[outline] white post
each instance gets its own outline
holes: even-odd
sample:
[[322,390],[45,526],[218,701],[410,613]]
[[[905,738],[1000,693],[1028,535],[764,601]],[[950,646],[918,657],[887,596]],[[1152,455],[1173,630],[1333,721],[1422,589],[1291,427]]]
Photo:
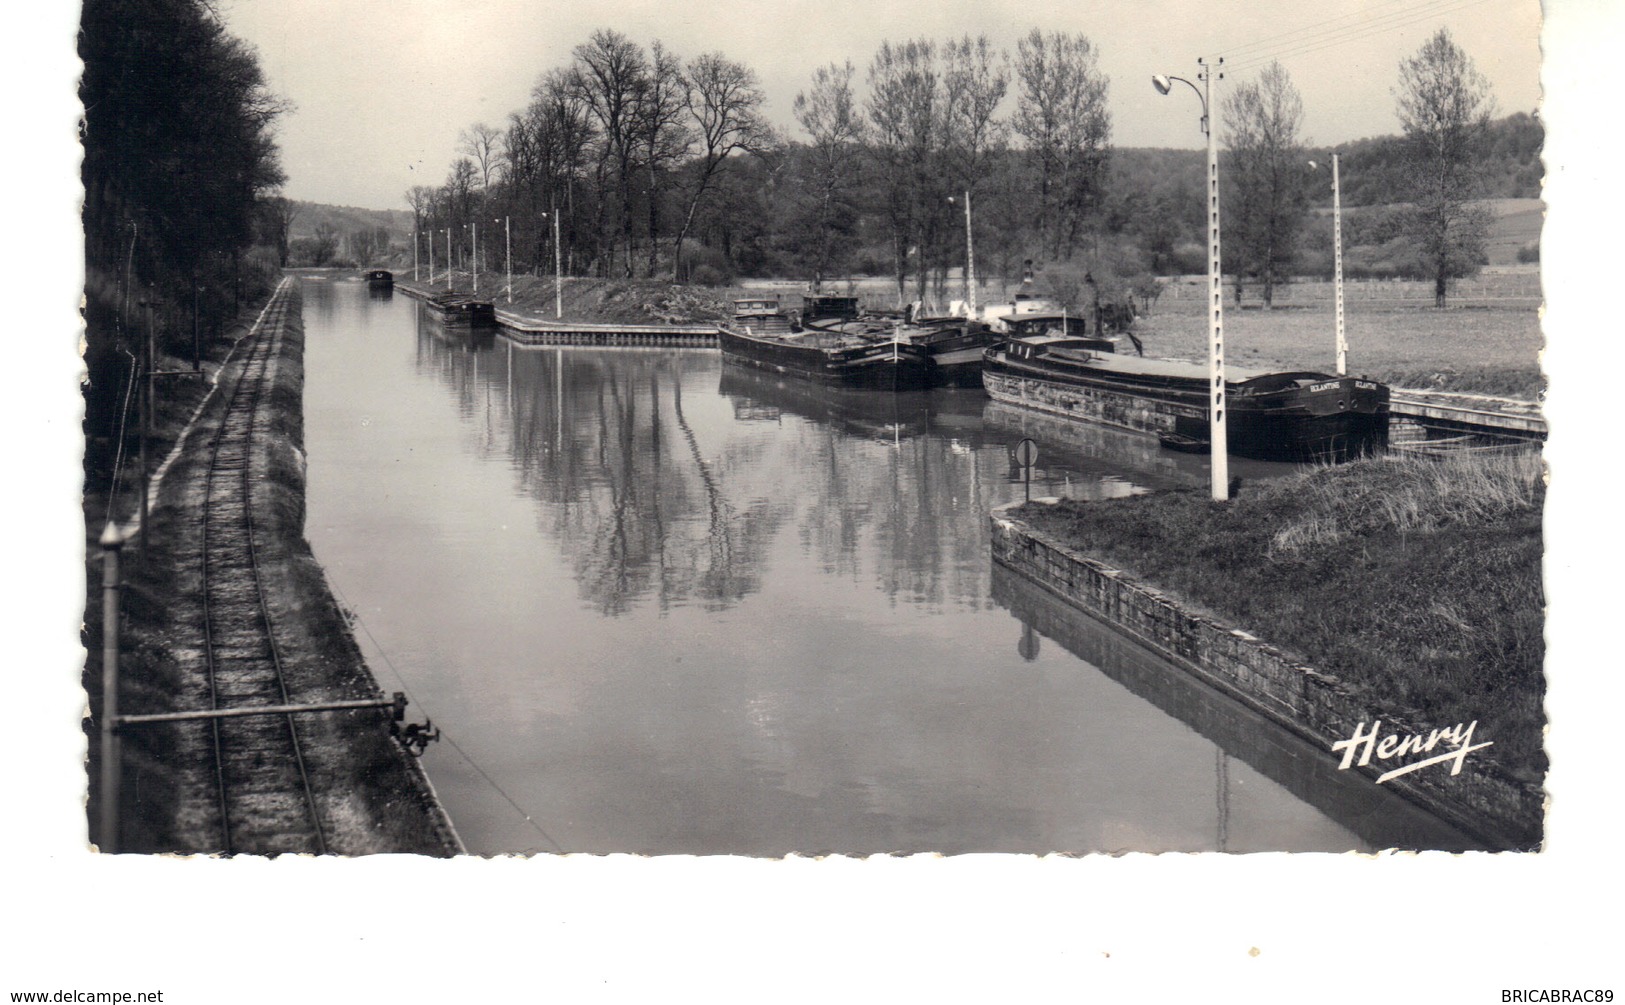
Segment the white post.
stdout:
[[414,256],[414,281],[418,281],[419,277],[419,266],[418,231],[414,229],[413,234]]
[[433,255],[433,247],[432,232],[424,236],[428,238],[426,242],[428,247],[429,263],[429,272],[428,283],[432,286],[434,282]]
[[562,255],[560,241],[559,217],[556,210],[552,213],[553,219],[555,254],[555,283],[556,319],[562,319]]
[[110,520],[99,541],[103,552],[103,684],[102,691],[103,703],[100,727],[100,814],[97,844],[102,853],[114,853],[118,851],[121,768],[121,747],[117,727],[118,707],[120,587],[120,552],[124,543],[123,536]]
[[507,276],[507,301],[512,304],[512,279],[511,256],[511,217],[504,216],[505,238],[505,264]]
[[977,307],[975,283],[972,223],[971,192],[968,188],[965,193],[965,211],[967,248],[966,297],[968,316],[974,319],[977,314]]
[[478,278],[479,266],[477,236],[477,221],[472,221],[470,225],[471,231],[471,263],[473,293],[478,294]]
[[1344,377],[1347,371],[1347,346],[1345,324],[1343,282],[1343,263],[1341,229],[1339,164],[1339,156],[1335,151],[1332,155],[1332,165],[1334,196],[1334,272],[1337,374]]
[[1209,342],[1210,386],[1209,400],[1210,424],[1210,461],[1212,498],[1217,501],[1228,500],[1227,439],[1223,334],[1223,300],[1217,131],[1214,119],[1213,83],[1222,59],[1211,65],[1203,58],[1204,104],[1203,128],[1207,135],[1208,169],[1209,293],[1210,337]]
[[452,269],[453,254],[452,251],[452,233],[450,227],[446,228],[447,248],[447,270],[446,277],[448,291],[453,290]]

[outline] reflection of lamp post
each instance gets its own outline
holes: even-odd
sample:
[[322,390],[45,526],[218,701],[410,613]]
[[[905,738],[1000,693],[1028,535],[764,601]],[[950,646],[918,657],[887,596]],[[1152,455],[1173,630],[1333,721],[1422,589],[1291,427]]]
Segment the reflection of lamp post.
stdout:
[[[1332,155],[1332,176],[1334,200],[1334,278],[1337,375],[1346,375],[1347,346],[1345,324],[1343,282],[1343,263],[1341,230],[1339,156],[1335,151]],[[1313,170],[1319,167],[1313,160],[1308,164]]]
[[[967,253],[967,260],[965,277],[967,318],[975,318],[977,310],[975,283],[972,226],[971,195],[968,188],[964,194],[964,201]],[[947,200],[951,203],[955,202],[955,197],[949,196]]]
[[1212,498],[1218,501],[1228,500],[1227,439],[1223,345],[1223,298],[1220,244],[1219,185],[1216,129],[1212,119],[1212,85],[1218,66],[1199,60],[1202,70],[1199,76],[1205,86],[1201,89],[1185,78],[1157,75],[1153,77],[1153,85],[1160,94],[1167,95],[1174,80],[1186,83],[1201,98],[1203,111],[1201,126],[1207,138],[1208,168],[1207,204],[1209,257],[1209,365],[1210,466]]

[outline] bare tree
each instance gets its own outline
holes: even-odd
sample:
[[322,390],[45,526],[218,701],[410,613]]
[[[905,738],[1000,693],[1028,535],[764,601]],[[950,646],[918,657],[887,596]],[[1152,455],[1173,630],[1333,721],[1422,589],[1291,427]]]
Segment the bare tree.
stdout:
[[1036,233],[1047,237],[1048,253],[1058,258],[1075,248],[1088,215],[1097,209],[1103,195],[1109,151],[1110,119],[1106,104],[1109,81],[1099,70],[1097,52],[1086,35],[1046,34],[1036,28],[1018,43],[1015,73],[1018,86],[1018,102],[1014,126],[1039,161],[1039,197],[1034,220]]
[[[604,141],[604,150],[598,166],[600,180],[612,170],[620,198],[618,225],[625,245],[624,273],[629,279],[632,269],[632,199],[631,178],[635,147],[638,109],[647,74],[647,60],[641,48],[621,33],[611,30],[598,30],[584,43],[574,49],[576,91],[598,120]],[[602,209],[600,215],[601,240],[605,229]],[[606,260],[606,272],[612,267]]]
[[775,135],[760,112],[765,100],[753,70],[718,53],[708,53],[691,60],[687,72],[686,104],[690,113],[701,150],[696,164],[685,219],[678,234],[673,277],[680,276],[682,244],[693,225],[696,214],[709,189],[732,155],[740,151],[764,153],[773,145]]
[[478,168],[482,188],[490,188],[491,176],[500,163],[500,146],[503,135],[502,131],[482,122],[463,130],[459,137],[458,152],[468,157]]
[[810,91],[797,94],[793,107],[794,116],[811,138],[811,179],[805,196],[814,201],[812,247],[814,289],[818,288],[836,259],[834,245],[848,194],[857,179],[860,164],[858,150],[864,136],[864,124],[856,109],[851,83],[855,70],[848,60],[842,65],[831,64],[815,71]]
[[315,242],[313,246],[313,265],[319,267],[325,265],[334,255],[338,248],[339,233],[337,228],[331,223],[324,221],[315,225],[314,232]]
[[[1008,57],[994,50],[985,37],[965,38],[945,45],[943,140],[946,174],[952,181],[954,194],[975,192],[980,186],[992,158],[1005,148],[1009,127],[995,116],[1009,87]],[[954,260],[958,255],[950,253],[946,260]]]
[[1272,305],[1274,286],[1289,265],[1308,206],[1304,189],[1305,152],[1299,134],[1303,114],[1302,101],[1286,70],[1273,61],[1255,81],[1238,85],[1224,101],[1225,136],[1230,158],[1225,178],[1232,195],[1228,202],[1226,228],[1231,247],[1238,252],[1242,268],[1261,282],[1265,307]]
[[1415,195],[1411,228],[1434,280],[1436,306],[1445,306],[1449,278],[1471,273],[1481,263],[1489,215],[1473,202],[1482,190],[1483,175],[1479,154],[1495,106],[1486,78],[1477,71],[1468,55],[1454,43],[1448,29],[1441,28],[1414,56],[1401,61],[1397,111],[1406,135],[1408,181]]
[[867,108],[892,238],[895,276],[900,300],[905,297],[910,251],[919,257],[917,295],[923,300],[927,272],[923,258],[933,241],[935,225],[942,219],[946,192],[937,193],[941,182],[937,155],[941,138],[941,97],[935,45],[927,40],[913,40],[897,45],[884,41],[872,61],[868,75],[870,94]]
[[642,148],[641,154],[647,171],[648,256],[647,275],[653,278],[658,267],[659,229],[663,176],[689,151],[690,135],[683,122],[687,104],[687,89],[681,65],[677,58],[657,41],[651,44],[648,71],[637,107],[636,129]]
[[277,251],[280,267],[286,267],[289,255],[289,243],[291,227],[299,214],[298,204],[284,196],[278,195],[264,200],[264,218],[269,237]]

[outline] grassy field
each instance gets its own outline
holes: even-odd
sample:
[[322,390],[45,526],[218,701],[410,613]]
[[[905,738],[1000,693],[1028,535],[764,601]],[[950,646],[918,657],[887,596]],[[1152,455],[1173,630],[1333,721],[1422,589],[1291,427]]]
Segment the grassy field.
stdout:
[[1313,470],[1293,478],[1251,484],[1229,504],[1213,503],[1204,489],[1089,503],[1028,504],[1014,514],[1076,549],[1123,569],[1141,581],[1174,593],[1400,708],[1414,708],[1430,723],[1445,725],[1476,720],[1496,744],[1497,761],[1532,778],[1542,769],[1544,618],[1541,515],[1544,492],[1543,469],[1538,452],[1492,455],[1460,455],[1443,460],[1390,457]]
[[[1533,304],[1472,304],[1440,310],[1432,307],[1378,302],[1346,304],[1345,317],[1350,371],[1405,387],[1438,388],[1535,399],[1543,386],[1538,356],[1544,344],[1538,310]],[[1245,367],[1331,370],[1335,365],[1335,319],[1330,303],[1323,307],[1226,310],[1225,323],[1228,363]],[[1205,360],[1208,336],[1202,302],[1193,300],[1159,301],[1155,313],[1135,323],[1147,355]]]

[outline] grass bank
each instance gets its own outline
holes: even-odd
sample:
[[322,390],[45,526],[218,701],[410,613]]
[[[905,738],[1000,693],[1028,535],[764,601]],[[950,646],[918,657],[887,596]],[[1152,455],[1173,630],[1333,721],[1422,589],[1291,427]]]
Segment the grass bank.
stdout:
[[1310,471],[1292,478],[1247,486],[1230,504],[1213,503],[1204,489],[1090,503],[1028,504],[1014,514],[1075,549],[1117,566],[1148,585],[1173,593],[1400,708],[1416,709],[1421,719],[1444,725],[1479,720],[1481,736],[1496,741],[1496,758],[1517,776],[1538,779],[1544,770],[1542,537],[1543,467],[1538,453],[1519,453],[1433,458],[1387,457]]

